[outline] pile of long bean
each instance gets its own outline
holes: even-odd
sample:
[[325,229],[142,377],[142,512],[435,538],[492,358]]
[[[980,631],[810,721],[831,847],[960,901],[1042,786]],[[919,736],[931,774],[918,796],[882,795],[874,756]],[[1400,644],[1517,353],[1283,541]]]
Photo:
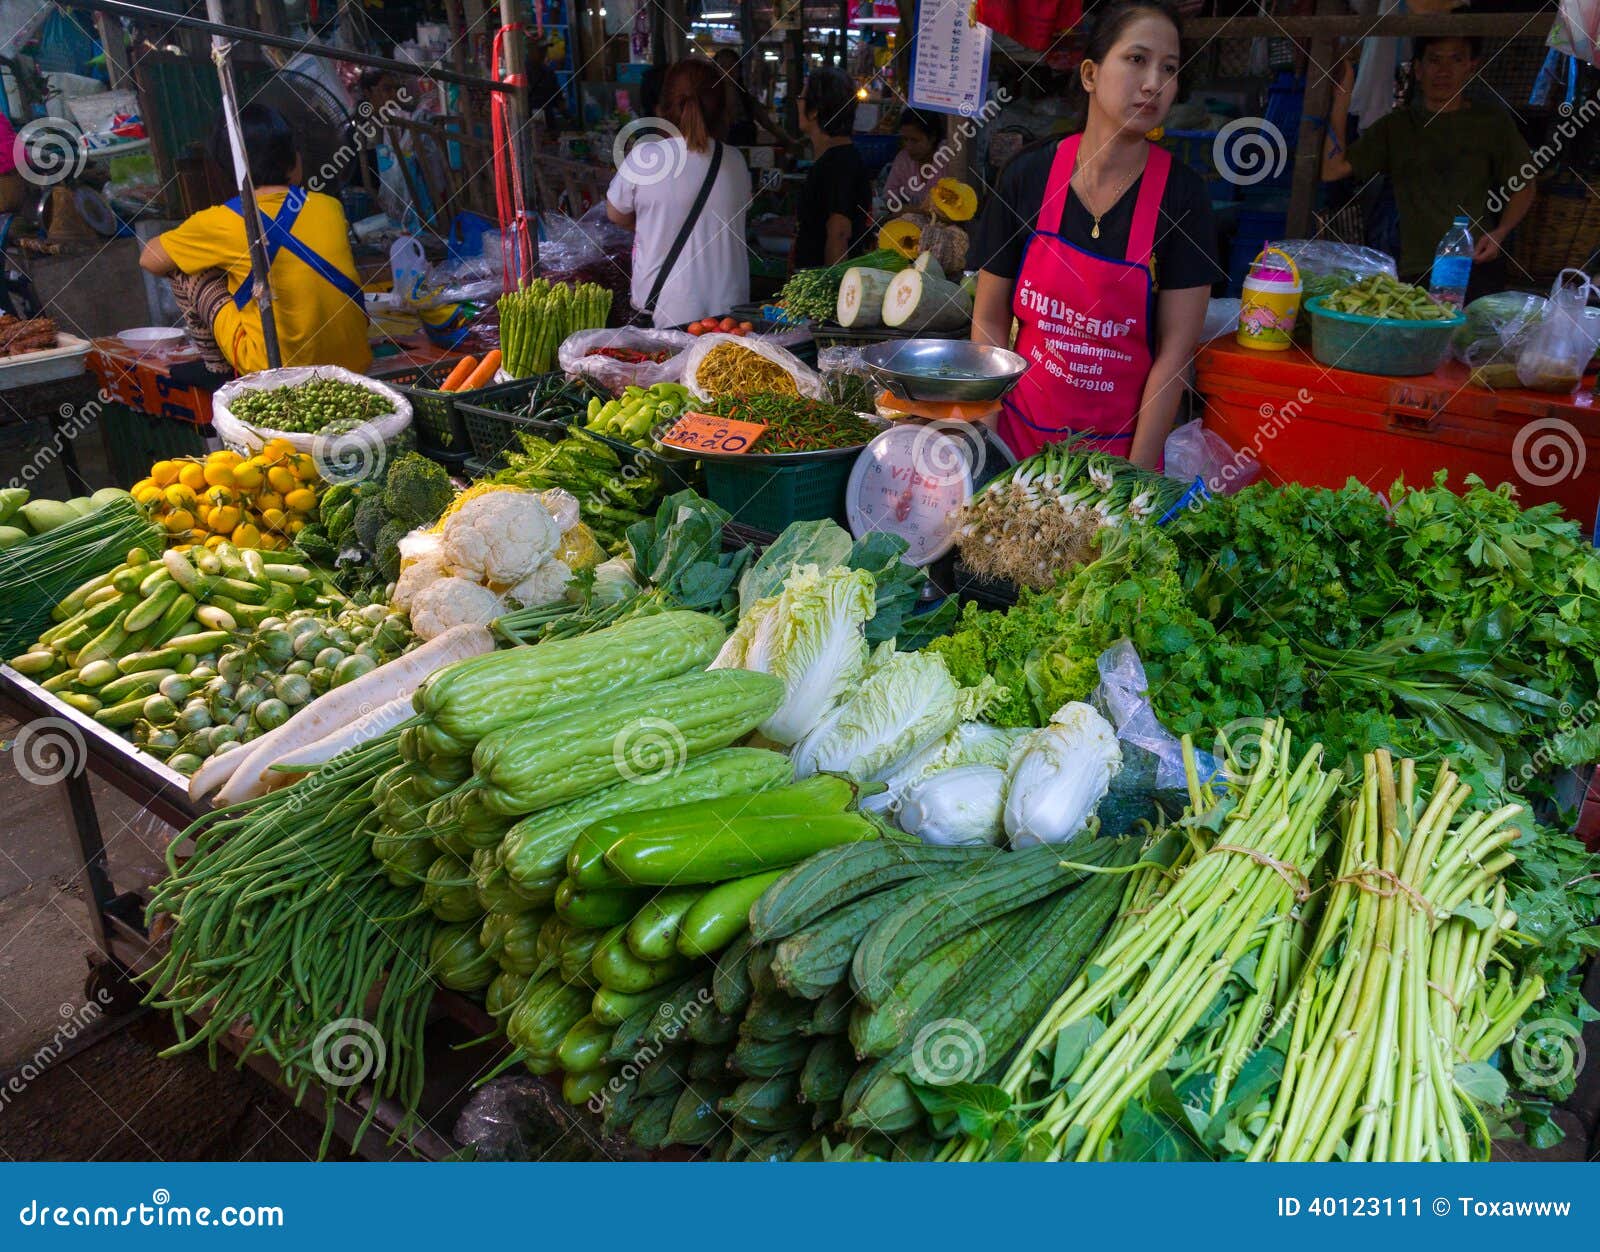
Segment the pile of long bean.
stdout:
[[[415,1125],[423,1084],[422,1036],[433,988],[428,953],[438,927],[431,915],[418,909],[414,890],[393,886],[370,851],[370,830],[379,820],[369,797],[373,780],[399,761],[396,731],[337,758],[294,785],[204,817],[183,833],[194,842],[194,854],[180,865],[175,842],[167,850],[168,877],[153,892],[150,915],[169,914],[175,919],[168,952],[149,973],[147,1004],[171,1011],[178,1040],[163,1056],[206,1046],[215,1064],[217,1041],[242,1023],[249,1027],[240,1060],[261,1052],[274,1060],[298,1102],[312,1082],[324,1085],[329,1116],[321,1150],[327,1151],[340,1089],[367,1080],[375,1094],[355,1140],[367,1131],[381,1098],[394,1097],[403,1111],[397,1134]],[[205,1015],[201,1026],[190,1030],[190,1015]]]
[[764,424],[767,428],[751,447],[748,455],[770,454],[854,447],[867,443],[880,432],[881,428],[845,407],[794,395],[757,393],[749,395],[730,395],[697,407],[700,411],[716,416]]

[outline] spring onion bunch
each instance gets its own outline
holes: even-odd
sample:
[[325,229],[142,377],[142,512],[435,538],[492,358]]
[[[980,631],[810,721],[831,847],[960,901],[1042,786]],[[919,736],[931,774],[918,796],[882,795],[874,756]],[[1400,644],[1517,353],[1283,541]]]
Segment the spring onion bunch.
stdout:
[[153,892],[150,913],[173,915],[170,950],[146,976],[152,985],[145,1002],[171,1011],[178,1040],[163,1056],[207,1046],[214,1062],[217,1040],[245,1022],[250,1027],[239,1060],[263,1053],[273,1060],[298,1101],[313,1082],[324,1084],[329,1114],[322,1149],[325,1154],[333,1129],[332,1112],[342,1086],[367,1080],[374,1095],[357,1137],[371,1124],[380,1098],[397,1098],[403,1113],[397,1135],[414,1124],[422,1094],[422,1034],[434,990],[428,963],[437,923],[417,906],[414,890],[392,885],[370,850],[369,832],[379,821],[370,796],[374,779],[399,762],[398,731],[341,755],[297,784],[207,815],[184,832],[195,851],[181,866],[169,844],[166,878]]
[[1060,573],[1094,559],[1101,529],[1165,519],[1190,489],[1184,482],[1140,469],[1125,459],[1101,451],[1091,440],[1052,444],[989,482],[962,513],[958,541],[963,561],[978,574],[1032,587],[1048,587]]

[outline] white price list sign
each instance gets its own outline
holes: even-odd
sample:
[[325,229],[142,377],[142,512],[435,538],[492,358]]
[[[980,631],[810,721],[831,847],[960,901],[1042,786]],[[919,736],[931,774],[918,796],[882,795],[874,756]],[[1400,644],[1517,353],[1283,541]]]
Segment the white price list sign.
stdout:
[[969,117],[977,114],[985,102],[992,37],[991,29],[971,21],[972,0],[920,0],[917,14],[910,96],[912,107]]

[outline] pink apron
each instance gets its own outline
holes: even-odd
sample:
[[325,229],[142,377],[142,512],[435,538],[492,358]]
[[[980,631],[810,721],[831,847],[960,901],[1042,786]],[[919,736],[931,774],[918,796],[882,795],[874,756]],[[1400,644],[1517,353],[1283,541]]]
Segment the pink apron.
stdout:
[[1113,260],[1091,254],[1067,242],[1059,233],[1081,137],[1075,135],[1059,143],[1035,231],[1028,241],[1014,291],[1013,310],[1021,325],[1015,347],[1031,366],[1003,404],[997,432],[1018,458],[1031,456],[1047,444],[1075,435],[1097,438],[1108,452],[1126,456],[1130,451],[1142,393],[1152,365],[1153,284],[1150,266],[1160,205],[1170,169],[1170,153],[1151,145],[1135,205],[1125,260]]

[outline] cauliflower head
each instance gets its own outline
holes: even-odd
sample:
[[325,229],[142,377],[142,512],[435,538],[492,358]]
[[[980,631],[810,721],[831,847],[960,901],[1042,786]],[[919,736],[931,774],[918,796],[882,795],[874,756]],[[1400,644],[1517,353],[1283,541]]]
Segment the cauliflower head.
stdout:
[[559,559],[551,559],[544,562],[523,579],[505,593],[507,599],[525,608],[545,605],[561,600],[572,575],[572,569]]
[[453,568],[482,582],[503,585],[517,584],[547,560],[562,537],[556,521],[533,494],[518,492],[496,492],[474,498],[447,520],[441,535],[444,553]]
[[465,624],[486,626],[506,611],[506,604],[490,589],[463,578],[448,576],[431,581],[417,593],[411,601],[410,614],[412,629],[422,639],[431,640],[452,627]]
[[409,610],[419,593],[434,582],[451,576],[452,571],[442,551],[437,549],[404,563],[395,586],[391,602],[394,607]]

